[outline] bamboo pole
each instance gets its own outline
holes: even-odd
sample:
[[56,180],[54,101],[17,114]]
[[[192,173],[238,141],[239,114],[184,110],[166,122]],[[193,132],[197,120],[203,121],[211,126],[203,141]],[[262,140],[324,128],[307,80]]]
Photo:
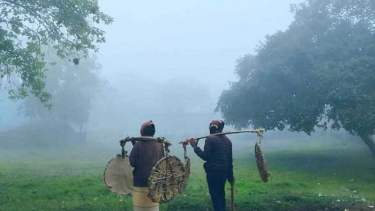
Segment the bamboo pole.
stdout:
[[123,139],[120,140],[120,144],[128,142],[137,141],[153,141],[166,144],[170,146],[173,144],[169,141],[168,141],[163,137],[157,137],[157,138],[150,136],[141,136],[139,137],[127,137]]
[[[197,141],[197,142],[201,139],[211,137],[209,136],[224,135],[234,134],[243,133],[257,133],[258,136],[261,137],[263,136],[263,130],[257,129],[253,130],[249,130],[237,131],[230,131],[219,133],[217,133],[205,136],[194,138],[192,138],[192,139]],[[178,143],[181,144],[187,145],[191,139],[190,139],[186,140]]]

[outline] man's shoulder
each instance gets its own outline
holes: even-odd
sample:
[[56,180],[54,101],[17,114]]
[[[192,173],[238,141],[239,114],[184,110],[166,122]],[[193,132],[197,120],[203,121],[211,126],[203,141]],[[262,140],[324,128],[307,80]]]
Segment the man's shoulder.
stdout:
[[231,140],[225,135],[211,135],[213,136],[209,136],[206,140],[207,141],[222,141],[231,142]]
[[143,141],[143,139],[139,141],[135,144],[137,145],[138,143],[139,147],[148,147],[161,145],[161,146],[164,144],[156,141],[144,139]]
[[230,146],[232,145],[232,141],[226,136],[224,134],[221,138],[223,143],[224,141],[225,145]]
[[228,135],[227,137],[224,133],[223,135],[219,135],[217,136],[221,139],[227,140],[231,141],[230,140],[228,137]]
[[230,138],[225,135],[223,135],[223,138],[231,142]]

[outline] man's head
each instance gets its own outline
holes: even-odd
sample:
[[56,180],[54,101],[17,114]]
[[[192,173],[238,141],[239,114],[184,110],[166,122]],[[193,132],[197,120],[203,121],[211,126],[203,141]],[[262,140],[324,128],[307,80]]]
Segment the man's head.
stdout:
[[151,121],[153,120],[150,120],[142,124],[140,131],[142,137],[143,136],[154,136],[155,132],[155,126],[153,122]]
[[222,132],[225,124],[222,120],[212,120],[209,125],[210,134],[218,133]]

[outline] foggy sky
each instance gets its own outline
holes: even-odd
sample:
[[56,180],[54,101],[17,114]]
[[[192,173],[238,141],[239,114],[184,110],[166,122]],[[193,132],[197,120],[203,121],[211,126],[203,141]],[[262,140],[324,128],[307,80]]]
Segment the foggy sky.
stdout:
[[212,96],[217,99],[223,89],[228,88],[228,82],[235,80],[234,69],[237,59],[253,51],[257,44],[264,39],[265,35],[274,33],[278,30],[285,30],[293,19],[290,9],[290,3],[299,3],[303,0],[267,0],[259,1],[255,0],[239,1],[199,1],[195,0],[185,1],[127,1],[117,0],[105,1],[100,1],[101,10],[115,19],[112,25],[103,27],[107,32],[107,42],[101,46],[99,54],[99,61],[103,66],[103,73],[112,83],[121,83],[128,80],[138,80],[165,81],[174,77],[188,77],[196,79],[209,86]]
[[[248,53],[252,53],[257,45],[268,34],[272,34],[279,30],[285,30],[293,19],[290,9],[290,3],[301,3],[303,0],[225,1],[141,1],[101,0],[99,3],[102,11],[114,18],[114,23],[109,26],[101,25],[102,29],[106,31],[106,43],[102,44],[98,54],[99,62],[102,66],[101,73],[117,91],[116,99],[106,99],[107,105],[96,107],[96,112],[103,112],[97,119],[104,121],[103,117],[108,117],[109,125],[114,125],[114,118],[123,119],[117,126],[119,131],[124,129],[125,121],[130,125],[137,127],[145,120],[153,119],[157,122],[161,117],[153,116],[161,112],[150,110],[142,116],[140,106],[151,101],[155,104],[165,100],[159,98],[166,91],[164,87],[178,88],[178,84],[172,83],[173,79],[186,80],[185,86],[190,84],[194,85],[194,81],[201,83],[201,94],[207,95],[209,99],[204,107],[212,108],[212,113],[221,92],[229,87],[229,81],[235,81],[234,69],[237,59]],[[17,124],[22,120],[17,119],[17,107],[21,102],[11,103],[6,100],[0,103],[0,110],[8,112],[0,116],[0,128],[6,128]],[[172,102],[180,101],[188,104],[190,100],[193,108],[194,98],[189,98],[188,102],[175,96],[168,99]],[[205,120],[198,122],[206,129],[208,121],[215,116],[207,116]],[[112,113],[106,110],[108,104],[113,106]],[[165,110],[166,106],[160,106],[153,109],[159,108]],[[200,93],[195,87],[195,93]]]

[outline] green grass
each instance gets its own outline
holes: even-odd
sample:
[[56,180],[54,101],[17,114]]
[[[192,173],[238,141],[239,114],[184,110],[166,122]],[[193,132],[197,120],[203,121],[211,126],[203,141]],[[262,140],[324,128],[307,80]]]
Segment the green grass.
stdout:
[[[335,147],[328,150],[317,146],[308,148],[277,151],[264,149],[269,169],[273,174],[273,179],[268,183],[262,182],[255,165],[254,155],[252,151],[235,157],[234,168],[236,181],[235,192],[236,211],[263,210],[342,210],[346,208],[352,211],[359,207],[366,208],[375,202],[375,160],[365,150],[358,148],[345,148]],[[42,151],[36,150],[26,150],[22,151],[8,150],[0,150],[0,211],[27,211],[31,210],[46,211],[86,211],[106,210],[121,211],[132,210],[131,198],[127,196],[118,196],[110,192],[104,185],[102,176],[106,163],[115,154],[119,152],[110,150],[96,150],[65,148],[67,149]],[[189,154],[192,158],[192,170],[186,192],[178,196],[170,203],[161,205],[161,210],[171,211],[198,210],[212,210],[203,168],[203,162],[192,154],[190,149]],[[227,184],[227,204],[230,205],[230,188]]]

